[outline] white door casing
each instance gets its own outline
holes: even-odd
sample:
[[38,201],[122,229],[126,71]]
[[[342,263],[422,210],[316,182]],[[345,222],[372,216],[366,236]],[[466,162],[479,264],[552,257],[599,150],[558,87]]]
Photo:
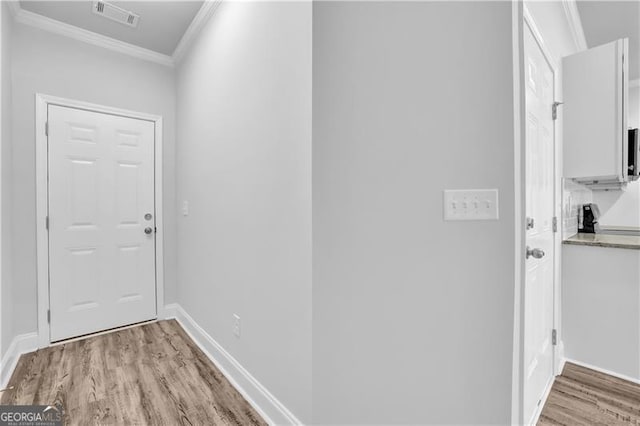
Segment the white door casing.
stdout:
[[[163,236],[162,194],[162,117],[154,115],[40,94],[36,94],[36,184],[37,200],[36,211],[38,309],[38,347],[46,347],[53,341],[87,332],[94,332],[131,323],[165,316],[164,303]],[[47,222],[49,211],[49,160],[47,127],[55,134],[55,123],[47,123],[49,108],[53,111],[57,106],[83,115],[72,123],[80,129],[72,138],[77,140],[69,146],[84,142],[86,150],[90,143],[88,133],[82,131],[83,125],[82,120],[95,114],[93,117],[106,116],[107,121],[121,134],[120,141],[111,158],[115,170],[118,161],[125,166],[124,176],[120,177],[120,184],[132,175],[131,171],[139,160],[129,152],[123,153],[125,149],[135,152],[136,135],[140,129],[135,127],[143,123],[144,131],[152,139],[145,152],[149,160],[149,170],[140,181],[152,182],[151,189],[141,199],[152,200],[149,211],[143,213],[142,222],[149,223],[153,231],[154,223],[156,233],[144,234],[145,224],[140,232],[145,238],[141,248],[146,248],[151,240],[151,250],[143,250],[136,254],[136,243],[132,233],[122,232],[114,232],[101,242],[100,238],[94,237],[101,245],[115,244],[107,258],[125,264],[106,273],[121,281],[119,286],[113,284],[95,301],[85,300],[83,303],[80,291],[75,302],[67,301],[67,310],[73,304],[78,305],[71,312],[95,309],[95,304],[99,304],[110,297],[112,306],[117,313],[110,318],[119,317],[118,323],[109,323],[108,314],[104,315],[104,311],[95,315],[93,326],[83,325],[84,329],[75,324],[72,333],[67,336],[56,331],[55,316],[55,295],[50,290],[49,281],[52,277],[54,287],[56,276],[49,274],[49,256],[54,254],[50,252]],[[151,271],[135,271],[142,284],[137,288],[127,287],[125,282],[131,283],[131,277],[122,275],[122,271],[132,266],[131,256],[119,258],[115,248],[124,248],[124,255],[142,256],[146,259],[139,264],[149,262],[152,266]],[[73,160],[79,160],[75,171],[86,174],[91,164],[91,157],[85,158],[83,163],[82,155],[93,155],[86,151],[71,152]],[[75,227],[89,231],[92,225],[80,217]],[[110,207],[117,214],[128,215],[128,211],[124,210],[116,211],[115,199]],[[124,218],[124,228],[137,226],[134,221]],[[79,216],[87,216],[88,207],[81,205]],[[91,244],[87,244],[85,254],[80,250],[79,255],[90,256]],[[51,327],[48,318],[51,298],[53,311]],[[51,229],[55,235],[56,219],[52,217],[50,221]],[[117,185],[117,173],[113,170],[112,177],[113,187]],[[82,264],[76,274],[86,271],[86,265]],[[151,213],[153,217],[149,220],[144,219],[145,213]],[[134,123],[133,128],[128,128],[129,125],[122,126],[123,122]],[[83,181],[84,187],[74,188],[81,191],[87,187]],[[127,192],[123,191],[119,195],[126,196]],[[83,288],[84,294],[88,294],[87,288]],[[100,211],[98,218],[105,215]],[[59,239],[51,242],[54,246]],[[86,244],[87,235],[82,243]],[[67,196],[73,191],[68,190]],[[75,322],[82,323],[83,319]],[[132,190],[127,195],[131,196]],[[69,293],[64,296],[69,298]],[[115,188],[112,192],[116,194]]]
[[540,258],[532,255],[525,260],[524,312],[523,415],[525,422],[533,418],[540,408],[541,400],[554,379],[554,349],[552,341],[552,332],[554,325],[554,290],[555,268],[553,219],[555,212],[555,139],[552,106],[554,102],[554,71],[537,42],[529,26],[525,25],[524,34],[525,134],[525,209],[527,219],[526,246],[531,249],[539,249],[545,254]]

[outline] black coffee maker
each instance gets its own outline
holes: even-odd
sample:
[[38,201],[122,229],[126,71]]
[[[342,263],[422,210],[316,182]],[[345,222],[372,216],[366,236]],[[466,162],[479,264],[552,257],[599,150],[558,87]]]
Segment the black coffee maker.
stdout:
[[599,232],[598,218],[599,220],[600,213],[597,205],[592,203],[588,203],[583,205],[581,209],[579,214],[578,227],[578,232],[583,233],[589,233],[593,234]]

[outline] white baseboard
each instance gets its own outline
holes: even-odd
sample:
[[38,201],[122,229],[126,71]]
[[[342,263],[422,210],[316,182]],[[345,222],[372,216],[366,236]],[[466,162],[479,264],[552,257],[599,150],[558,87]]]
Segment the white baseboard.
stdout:
[[15,337],[12,341],[4,356],[0,362],[0,389],[5,389],[17,365],[19,359],[22,354],[28,353],[38,349],[38,337],[37,333],[29,333],[21,335]]
[[263,418],[269,425],[302,425],[303,423],[298,419],[235,359],[186,313],[180,305],[176,304],[165,305],[165,319],[175,318],[191,338],[246,400]]
[[586,368],[605,374],[637,384],[640,384],[640,379],[618,373],[608,370],[589,364],[571,359],[572,358],[565,358],[564,361],[570,363]]
[[165,305],[161,312],[158,312],[158,320],[167,319],[177,319],[178,310],[179,306],[177,303],[171,303],[173,304],[169,304]]

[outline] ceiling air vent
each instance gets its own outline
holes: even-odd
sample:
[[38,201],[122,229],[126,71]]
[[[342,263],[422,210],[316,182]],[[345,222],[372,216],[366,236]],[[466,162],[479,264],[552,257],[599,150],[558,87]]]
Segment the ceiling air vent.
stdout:
[[93,1],[93,12],[104,17],[119,23],[136,28],[140,18],[139,15],[109,3],[102,1]]

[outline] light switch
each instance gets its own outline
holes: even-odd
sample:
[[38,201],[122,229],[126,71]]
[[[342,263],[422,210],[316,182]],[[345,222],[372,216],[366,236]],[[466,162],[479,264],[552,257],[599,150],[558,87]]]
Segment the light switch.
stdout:
[[499,216],[498,189],[475,189],[471,190],[444,190],[444,218],[446,221],[467,220],[497,220]]
[[184,216],[188,216],[189,214],[189,206],[188,201],[183,201],[182,210],[183,217]]

